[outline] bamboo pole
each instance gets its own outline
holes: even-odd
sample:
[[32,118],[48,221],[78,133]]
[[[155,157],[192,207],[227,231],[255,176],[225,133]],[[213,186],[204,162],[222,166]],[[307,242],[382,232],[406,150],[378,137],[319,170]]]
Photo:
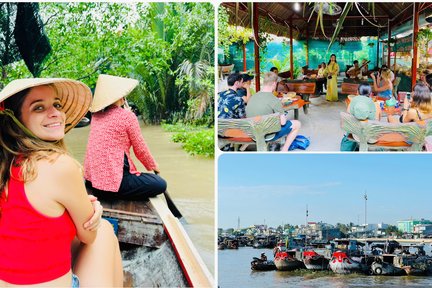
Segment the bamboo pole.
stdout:
[[258,32],[259,27],[258,22],[259,15],[258,14],[258,3],[255,2],[252,4],[253,6],[252,10],[253,14],[253,31],[255,39],[254,43],[254,47],[255,77],[256,92],[260,91],[260,59],[259,46],[257,42],[259,41],[258,34],[259,30]]
[[290,51],[290,67],[291,79],[294,79],[294,72],[293,55],[293,37],[292,18],[290,18]]
[[417,39],[417,35],[419,31],[419,27],[418,23],[419,17],[419,3],[414,3],[413,6],[413,33],[412,37],[413,37],[412,41],[413,45],[412,66],[412,89],[416,83],[417,69],[418,62],[417,60],[418,54]]
[[246,44],[243,43],[242,47],[243,53],[243,71],[246,71],[247,70],[246,59]]
[[391,57],[390,59],[391,48],[390,44],[391,38],[391,31],[390,18],[388,21],[388,34],[387,51],[387,61],[386,63],[390,69],[391,66],[390,61]]

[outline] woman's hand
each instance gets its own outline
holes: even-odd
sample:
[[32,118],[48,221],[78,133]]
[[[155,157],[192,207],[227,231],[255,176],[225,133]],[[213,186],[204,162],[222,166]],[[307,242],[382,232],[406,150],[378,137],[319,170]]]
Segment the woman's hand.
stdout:
[[156,175],[160,174],[160,172],[159,168],[154,168],[153,171]]
[[85,229],[90,231],[94,231],[98,229],[100,225],[103,211],[103,207],[102,206],[95,196],[91,195],[88,195],[90,201],[92,205],[94,210],[94,214],[88,222],[84,223],[84,227]]

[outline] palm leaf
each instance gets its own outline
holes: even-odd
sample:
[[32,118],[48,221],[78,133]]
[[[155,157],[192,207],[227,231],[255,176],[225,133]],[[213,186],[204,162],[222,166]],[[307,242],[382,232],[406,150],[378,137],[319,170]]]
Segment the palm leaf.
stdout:
[[344,7],[343,11],[337,22],[337,25],[329,44],[329,45],[327,49],[328,51],[336,39],[343,25],[345,19],[348,14],[350,9],[352,8],[354,3],[350,2],[347,2]]

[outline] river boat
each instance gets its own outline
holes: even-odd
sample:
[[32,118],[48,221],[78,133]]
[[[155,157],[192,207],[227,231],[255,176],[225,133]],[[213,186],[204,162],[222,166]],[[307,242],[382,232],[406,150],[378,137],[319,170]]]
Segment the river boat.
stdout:
[[298,269],[304,268],[304,265],[302,261],[298,260],[295,256],[296,251],[294,250],[290,250],[292,251],[285,250],[287,251],[278,251],[275,253],[275,257],[274,262],[276,266],[276,269],[282,271],[290,271]]
[[324,256],[317,253],[313,250],[308,250],[310,251],[304,251],[303,254],[303,262],[306,268],[310,270],[327,270],[328,268],[329,263],[329,259],[325,258]]
[[274,261],[268,260],[264,261],[259,258],[255,257],[253,257],[253,261],[251,263],[251,269],[257,271],[267,271],[276,270],[276,267]]
[[140,201],[106,200],[99,199],[104,208],[103,217],[112,224],[121,245],[124,264],[125,280],[124,287],[141,287],[145,286],[162,287],[214,287],[213,277],[204,263],[179,220],[171,213],[162,194],[146,202]]
[[432,257],[428,256],[410,255],[401,254],[403,255],[395,255],[394,262],[395,267],[405,270],[406,275],[414,275],[412,276],[421,275],[425,275],[429,274],[432,270]]
[[391,254],[384,254],[379,256],[375,256],[374,260],[371,265],[370,268],[370,273],[373,275],[389,275],[393,276],[400,275],[404,275],[405,271],[403,269],[394,266],[394,258],[398,256]]
[[334,252],[330,261],[329,264],[330,269],[335,273],[340,274],[347,274],[355,272],[359,272],[361,270],[361,266],[359,262],[355,261],[348,256],[347,253],[339,250],[335,252]]

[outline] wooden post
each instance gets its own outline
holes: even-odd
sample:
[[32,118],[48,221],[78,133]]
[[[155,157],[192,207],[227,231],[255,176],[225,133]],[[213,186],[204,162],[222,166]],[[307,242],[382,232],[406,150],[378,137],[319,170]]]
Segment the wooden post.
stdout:
[[309,66],[309,32],[308,25],[306,25],[306,65]]
[[246,59],[246,44],[243,43],[242,49],[243,51],[243,71],[246,71],[247,70]]
[[254,51],[255,71],[255,80],[256,92],[260,91],[260,59],[259,46],[257,42],[259,41],[258,34],[258,28],[259,30],[258,21],[259,16],[258,13],[258,7],[259,3],[254,2],[253,5],[252,11],[253,15],[253,31],[255,39],[254,44]]
[[391,48],[390,44],[391,36],[391,30],[390,19],[388,19],[388,35],[387,50],[388,50],[387,53],[387,61],[386,63],[389,68],[390,68],[390,58]]
[[294,72],[293,55],[293,37],[292,18],[290,18],[290,37],[290,67],[291,79],[294,79]]
[[416,83],[417,69],[418,62],[417,61],[418,54],[417,39],[417,35],[419,31],[418,19],[419,17],[419,3],[413,3],[413,37],[412,41],[413,45],[412,66],[412,89]]
[[390,69],[395,73],[396,73],[395,69],[396,65],[397,49],[396,51],[397,38],[394,45],[395,46],[394,51],[394,62],[393,71],[389,65],[389,69]]
[[378,29],[377,44],[376,42],[377,47],[376,56],[376,67],[379,67],[379,57],[380,43],[379,38],[380,40],[380,32]]

